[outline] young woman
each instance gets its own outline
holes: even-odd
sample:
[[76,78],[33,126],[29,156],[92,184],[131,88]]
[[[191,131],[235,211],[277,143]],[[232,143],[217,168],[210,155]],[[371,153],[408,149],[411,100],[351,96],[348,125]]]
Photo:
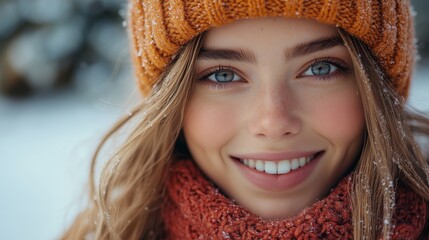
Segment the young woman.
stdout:
[[133,0],[130,5],[130,33],[137,76],[145,101],[113,128],[99,147],[134,119],[139,119],[124,144],[114,156],[105,163],[97,188],[95,182],[95,155],[91,172],[90,195],[93,203],[80,214],[63,238],[70,239],[89,237],[100,239],[378,239],[425,239],[428,235],[429,166],[414,138],[429,136],[429,120],[424,116],[404,111],[414,58],[413,29],[408,2],[403,0],[371,1],[348,0],[282,1],[150,1]]

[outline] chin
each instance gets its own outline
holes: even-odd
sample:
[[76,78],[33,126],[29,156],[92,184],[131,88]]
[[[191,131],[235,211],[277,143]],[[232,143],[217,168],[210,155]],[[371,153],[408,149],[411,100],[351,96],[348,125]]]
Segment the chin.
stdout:
[[297,216],[300,212],[304,210],[305,209],[290,208],[292,209],[283,209],[279,211],[279,208],[273,207],[273,205],[268,203],[265,203],[267,204],[263,204],[263,205],[267,206],[262,208],[259,206],[254,209],[249,209],[248,207],[248,211],[249,211],[263,219],[270,220],[285,219]]

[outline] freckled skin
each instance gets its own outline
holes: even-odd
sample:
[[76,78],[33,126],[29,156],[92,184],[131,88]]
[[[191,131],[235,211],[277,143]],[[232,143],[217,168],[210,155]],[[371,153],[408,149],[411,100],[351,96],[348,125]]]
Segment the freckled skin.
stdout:
[[[265,218],[281,218],[295,215],[328,193],[355,163],[360,153],[363,139],[364,117],[361,101],[356,92],[356,80],[353,74],[351,59],[347,49],[341,45],[285,61],[284,51],[304,42],[336,35],[336,28],[310,20],[275,18],[265,18],[254,20],[243,20],[209,31],[204,40],[203,48],[214,49],[244,49],[254,54],[256,61],[252,63],[227,60],[216,60],[198,59],[196,65],[196,75],[208,69],[223,66],[230,68],[242,79],[221,89],[216,89],[206,81],[198,80],[186,110],[183,127],[186,142],[196,163],[225,193],[252,212]],[[286,151],[325,151],[309,177],[293,188],[275,191],[259,188],[247,180],[239,170],[231,155],[260,152],[283,152]],[[329,79],[322,80],[313,76],[303,76],[313,60],[326,57],[339,59],[349,67],[348,71],[333,74]]]

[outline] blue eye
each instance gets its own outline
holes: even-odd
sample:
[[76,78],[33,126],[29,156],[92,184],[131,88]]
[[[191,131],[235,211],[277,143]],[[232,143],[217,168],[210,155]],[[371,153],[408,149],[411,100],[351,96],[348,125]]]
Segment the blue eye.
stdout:
[[338,67],[331,63],[324,61],[320,62],[317,62],[311,65],[303,74],[305,76],[322,76],[331,74],[337,71],[338,69]]
[[241,80],[241,79],[234,71],[228,70],[216,70],[216,71],[207,76],[206,79],[216,82],[225,83],[234,81]]

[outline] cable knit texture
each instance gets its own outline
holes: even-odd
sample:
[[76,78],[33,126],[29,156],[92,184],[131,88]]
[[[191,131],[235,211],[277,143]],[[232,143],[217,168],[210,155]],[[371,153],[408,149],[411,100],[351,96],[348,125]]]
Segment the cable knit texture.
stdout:
[[362,40],[369,46],[378,58],[381,65],[392,80],[398,93],[405,97],[407,96],[415,56],[414,33],[409,1],[404,0],[280,0],[164,0],[130,0],[129,29],[132,45],[131,50],[138,82],[143,93],[147,94],[153,86],[157,78],[163,70],[170,62],[181,46],[197,35],[213,27],[224,25],[239,19],[263,17],[268,16],[278,16],[314,19],[323,23],[335,25],[343,29]]
[[[222,194],[219,190],[206,180],[201,172],[192,161],[179,161],[172,169],[168,183],[168,199],[163,213],[168,239],[298,239],[353,239],[353,232],[350,205],[348,194],[351,183],[351,176],[344,179],[332,190],[328,196],[304,210],[297,216],[289,219],[279,220],[264,220],[247,211]],[[417,239],[423,230],[426,219],[426,206],[424,200],[410,190],[400,186],[397,192],[396,209],[392,222],[394,228],[391,239]]]

